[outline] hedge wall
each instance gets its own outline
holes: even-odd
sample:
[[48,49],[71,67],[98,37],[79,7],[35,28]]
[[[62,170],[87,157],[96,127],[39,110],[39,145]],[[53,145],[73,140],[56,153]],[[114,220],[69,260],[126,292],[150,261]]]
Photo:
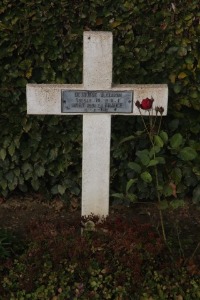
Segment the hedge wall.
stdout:
[[[165,118],[163,126],[168,138],[160,153],[166,162],[160,167],[159,172],[164,197],[182,197],[189,193],[195,202],[200,200],[200,169],[199,165],[200,137],[200,56],[199,52],[200,44],[198,37],[200,33],[200,1],[178,0],[173,1],[165,0],[59,0],[50,1],[40,0],[0,0],[0,57],[1,62],[0,77],[0,195],[7,196],[13,191],[27,192],[33,189],[48,195],[80,195],[82,126],[80,117],[35,117],[26,115],[25,87],[27,83],[80,83],[82,79],[82,36],[84,30],[105,30],[112,31],[114,36],[114,55],[113,82],[118,83],[168,83],[170,92],[169,105],[169,115]],[[135,162],[140,165],[142,171],[147,167],[138,160],[137,152],[149,147],[147,139],[144,135],[138,139],[138,133],[141,129],[141,120],[137,118],[114,117],[112,122],[111,193],[127,196],[127,183],[136,176],[140,179],[131,187],[129,199],[154,198],[155,189],[153,183],[143,181],[130,163]],[[186,148],[196,154],[191,157],[180,157],[180,149]]]

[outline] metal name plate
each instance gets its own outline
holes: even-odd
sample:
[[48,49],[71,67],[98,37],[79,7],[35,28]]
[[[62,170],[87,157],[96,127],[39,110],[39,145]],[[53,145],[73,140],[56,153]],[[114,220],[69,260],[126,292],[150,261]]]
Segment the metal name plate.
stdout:
[[61,105],[63,113],[132,113],[133,109],[133,91],[110,91],[112,90],[104,91],[99,91],[67,90],[62,90],[61,93]]

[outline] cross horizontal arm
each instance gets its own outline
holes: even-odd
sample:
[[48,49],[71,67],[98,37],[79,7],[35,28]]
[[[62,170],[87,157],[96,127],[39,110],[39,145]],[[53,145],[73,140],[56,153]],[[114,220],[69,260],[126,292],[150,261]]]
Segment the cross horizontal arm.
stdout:
[[[61,95],[63,90],[73,90],[80,91],[84,90],[83,84],[27,84],[27,114],[46,115],[81,115],[85,113],[83,112],[74,113],[70,112],[62,112],[61,105]],[[106,90],[113,92],[116,91],[133,91],[133,109],[131,113],[126,113],[114,112],[109,114],[116,115],[140,115],[138,108],[134,105],[136,101],[141,101],[146,98],[154,97],[154,106],[161,106],[165,109],[163,115],[167,115],[168,97],[168,86],[165,84],[155,84],[151,85],[147,84],[142,85],[132,84],[123,84],[119,85],[113,85],[112,88]],[[148,115],[148,112],[142,111],[143,115]],[[153,113],[156,114],[156,112]]]

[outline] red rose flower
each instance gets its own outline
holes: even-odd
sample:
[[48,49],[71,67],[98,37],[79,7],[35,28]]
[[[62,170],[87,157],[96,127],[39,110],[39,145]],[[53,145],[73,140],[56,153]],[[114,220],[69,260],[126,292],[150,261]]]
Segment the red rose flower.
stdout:
[[154,99],[152,98],[150,99],[148,98],[144,99],[143,99],[140,105],[140,108],[144,110],[150,110],[152,107],[152,103],[153,105]]

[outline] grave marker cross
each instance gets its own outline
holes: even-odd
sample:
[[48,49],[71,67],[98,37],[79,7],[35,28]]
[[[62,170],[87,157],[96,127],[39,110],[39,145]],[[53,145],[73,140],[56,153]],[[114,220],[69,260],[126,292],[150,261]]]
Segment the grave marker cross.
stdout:
[[[167,112],[168,89],[166,84],[156,85],[138,85],[134,84],[112,85],[112,45],[113,41],[111,32],[98,32],[86,31],[84,35],[83,64],[83,84],[27,84],[27,113],[39,115],[43,114],[52,115],[83,115],[83,140],[82,173],[82,215],[88,215],[92,213],[96,215],[105,216],[109,214],[109,185],[110,161],[111,115],[139,115],[139,110],[134,104],[137,100],[141,100],[148,97],[153,97],[156,106],[162,106],[164,109],[164,116]],[[144,110],[144,115],[149,114]]]

